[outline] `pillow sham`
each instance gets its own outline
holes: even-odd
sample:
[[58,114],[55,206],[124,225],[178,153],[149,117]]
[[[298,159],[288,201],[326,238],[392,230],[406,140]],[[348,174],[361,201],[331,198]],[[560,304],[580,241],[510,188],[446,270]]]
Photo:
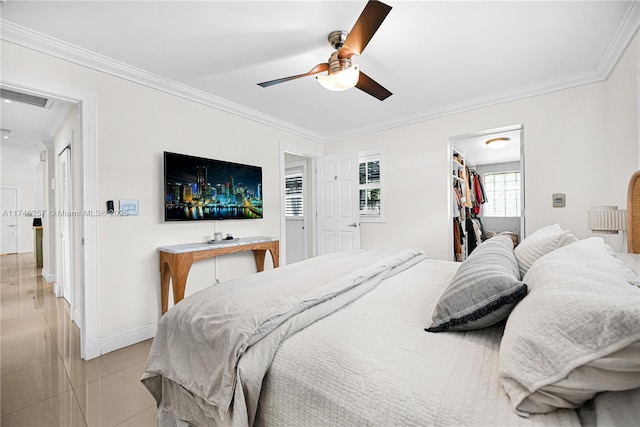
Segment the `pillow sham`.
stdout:
[[492,325],[506,318],[511,310],[527,293],[527,287],[520,279],[517,263],[513,254],[513,242],[509,236],[496,236],[480,244],[460,266],[439,300],[433,313],[431,325],[424,329],[429,332],[458,331],[464,331],[481,329]]
[[541,228],[525,238],[514,250],[514,254],[518,264],[521,277],[523,277],[534,262],[546,254],[556,249],[578,241],[577,237],[568,230],[563,230],[559,224],[554,224]]
[[582,240],[549,253],[534,263],[523,278],[530,286],[530,293],[512,312],[507,321],[501,343],[499,378],[517,413],[526,417],[529,413],[547,413],[559,408],[577,408],[601,391],[630,389],[640,387],[640,299],[640,289],[629,284],[618,264],[609,254],[602,239],[595,237]]

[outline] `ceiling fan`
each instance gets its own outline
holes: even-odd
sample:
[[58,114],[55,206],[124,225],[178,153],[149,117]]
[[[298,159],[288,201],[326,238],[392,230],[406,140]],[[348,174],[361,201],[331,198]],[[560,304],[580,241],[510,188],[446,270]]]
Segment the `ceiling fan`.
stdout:
[[[391,95],[391,92],[359,70],[359,66],[352,63],[351,58],[355,55],[361,55],[363,51],[388,14],[392,7],[375,0],[369,0],[350,32],[342,31],[334,31],[329,34],[328,41],[335,50],[330,57],[327,63],[318,64],[306,73],[263,82],[257,84],[265,88],[299,78],[315,75],[319,83],[329,90],[346,90],[355,87],[382,101]],[[326,75],[316,75],[325,71],[329,72]]]

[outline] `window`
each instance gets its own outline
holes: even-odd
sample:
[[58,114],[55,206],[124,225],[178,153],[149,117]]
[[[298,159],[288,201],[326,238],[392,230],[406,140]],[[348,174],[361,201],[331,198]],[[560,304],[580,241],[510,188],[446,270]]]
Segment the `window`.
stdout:
[[285,175],[285,217],[292,217],[303,218],[304,216],[303,195],[303,172]]
[[487,217],[520,217],[520,171],[506,171],[508,172],[486,173],[483,176],[484,189],[488,200],[483,206],[484,211],[483,215]]
[[365,222],[384,222],[383,183],[381,171],[381,154],[379,150],[374,152],[361,153],[359,161],[359,190],[360,212],[360,219]]

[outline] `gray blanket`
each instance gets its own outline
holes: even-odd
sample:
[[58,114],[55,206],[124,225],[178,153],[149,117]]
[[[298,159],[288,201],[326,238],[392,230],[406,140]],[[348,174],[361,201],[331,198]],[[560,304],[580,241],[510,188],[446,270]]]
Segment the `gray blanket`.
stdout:
[[180,419],[196,425],[252,425],[255,414],[262,382],[280,343],[287,337],[358,298],[376,286],[381,280],[407,268],[423,259],[421,250],[412,249],[402,251],[364,250],[331,254],[232,281],[203,290],[183,300],[162,317],[150,353],[147,367],[142,381],[154,396],[160,409],[168,412]]

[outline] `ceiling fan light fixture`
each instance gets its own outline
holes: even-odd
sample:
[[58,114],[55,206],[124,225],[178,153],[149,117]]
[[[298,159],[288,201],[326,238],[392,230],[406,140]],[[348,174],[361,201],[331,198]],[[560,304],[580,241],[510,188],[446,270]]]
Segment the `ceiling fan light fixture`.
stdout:
[[492,149],[499,149],[503,148],[510,142],[510,138],[506,137],[499,137],[501,138],[496,138],[490,139],[485,142],[486,146]]
[[316,78],[319,83],[326,89],[333,91],[343,91],[355,87],[359,79],[359,65],[352,65],[351,67],[326,75],[317,75]]

